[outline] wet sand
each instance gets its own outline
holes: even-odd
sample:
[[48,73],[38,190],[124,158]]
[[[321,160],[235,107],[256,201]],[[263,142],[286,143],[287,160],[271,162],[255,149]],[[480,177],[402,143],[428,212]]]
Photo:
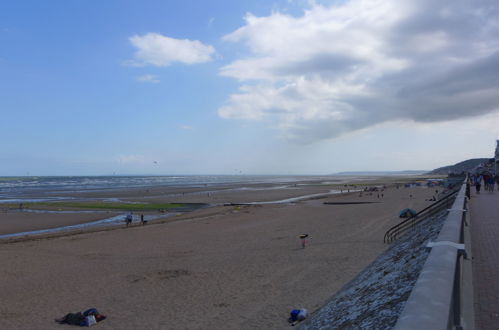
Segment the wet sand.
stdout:
[[94,221],[113,216],[120,213],[112,212],[77,213],[35,213],[15,211],[4,212],[0,212],[0,235],[46,229],[80,224]]
[[[386,248],[382,241],[384,232],[399,221],[397,212],[405,206],[420,210],[431,202],[425,201],[435,193],[433,188],[390,188],[383,191],[384,199],[376,195],[359,197],[358,193],[302,201],[292,204],[240,206],[220,206],[196,211],[176,217],[165,223],[42,239],[0,245],[0,290],[3,298],[0,303],[0,329],[60,329],[68,327],[55,324],[53,319],[68,313],[96,307],[109,318],[97,326],[107,329],[284,329],[290,327],[286,320],[291,309],[304,307],[313,312]],[[276,200],[317,193],[326,193],[332,188],[311,186],[300,189],[245,191],[228,191],[201,195],[164,193],[167,197],[156,194],[142,194],[139,198],[175,201],[205,202],[216,198],[220,203],[262,200]],[[310,235],[309,245],[302,250],[298,237],[302,232]],[[323,202],[360,202],[374,202],[362,204],[328,205]],[[124,192],[119,198],[133,198]],[[25,223],[36,220],[24,219]]]

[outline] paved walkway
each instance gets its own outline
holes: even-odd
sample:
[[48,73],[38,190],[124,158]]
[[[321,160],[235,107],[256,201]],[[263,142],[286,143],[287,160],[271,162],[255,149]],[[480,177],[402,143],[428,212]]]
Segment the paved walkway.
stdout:
[[477,330],[499,329],[499,190],[492,193],[484,191],[477,195],[473,187],[470,207],[472,248],[473,258],[473,277],[475,312],[475,324]]

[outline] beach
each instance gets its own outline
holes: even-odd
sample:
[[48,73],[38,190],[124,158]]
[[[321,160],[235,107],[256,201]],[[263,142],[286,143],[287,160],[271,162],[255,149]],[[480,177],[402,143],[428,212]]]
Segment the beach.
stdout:
[[[4,240],[0,245],[1,278],[0,329],[62,329],[70,326],[55,324],[54,319],[69,313],[94,307],[109,317],[97,327],[111,329],[288,329],[287,318],[291,309],[306,308],[310,313],[315,310],[388,247],[382,242],[385,231],[400,221],[397,213],[406,206],[419,211],[431,203],[427,200],[435,194],[435,188],[394,186],[395,179],[380,179],[352,185],[337,185],[305,183],[282,185],[225,186],[212,188],[180,188],[126,189],[112,194],[122,200],[203,203],[211,206],[141,226],[106,228],[17,241]],[[83,221],[93,221],[103,214],[45,214],[17,212],[12,210],[0,213],[0,224],[9,222],[8,231],[38,229],[35,224],[42,222],[52,226]],[[381,186],[384,181],[386,189],[370,194],[357,192],[367,186]],[[306,247],[302,248],[298,235],[309,234]],[[102,198],[105,192],[80,193],[89,197]]]

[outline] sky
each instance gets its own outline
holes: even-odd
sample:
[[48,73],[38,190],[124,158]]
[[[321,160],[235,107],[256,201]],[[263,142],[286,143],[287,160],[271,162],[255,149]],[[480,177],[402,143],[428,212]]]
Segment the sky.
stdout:
[[88,175],[273,174],[301,174],[322,175],[345,171],[430,170],[472,158],[492,157],[499,134],[499,5],[496,0],[347,0],[343,1],[269,0],[184,0],[180,1],[130,0],[18,0],[0,1],[0,176],[39,175]]

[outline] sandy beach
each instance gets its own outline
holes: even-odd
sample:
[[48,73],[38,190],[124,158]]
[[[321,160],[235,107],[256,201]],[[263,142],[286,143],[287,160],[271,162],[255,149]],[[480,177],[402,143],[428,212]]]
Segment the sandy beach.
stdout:
[[[106,329],[288,329],[287,317],[292,308],[305,308],[313,312],[384,250],[383,233],[398,221],[398,211],[407,207],[419,210],[430,204],[427,200],[436,193],[434,188],[415,187],[398,189],[391,185],[383,191],[383,196],[354,193],[329,194],[338,187],[301,184],[283,189],[266,186],[247,188],[227,187],[208,192],[202,190],[169,190],[157,189],[125,191],[119,193],[119,199],[178,202],[199,202],[219,205],[170,218],[167,222],[109,230],[89,232],[12,243],[0,242],[0,290],[2,297],[0,304],[0,329],[70,329],[70,325],[57,325],[53,319],[68,313],[95,307],[109,318],[96,326]],[[51,226],[95,220],[103,214],[39,214],[8,211],[0,213],[0,226],[3,233],[36,228],[36,224],[44,223]],[[295,197],[318,195],[292,203],[222,206],[227,203],[283,200]],[[303,233],[311,235],[307,247],[302,250],[298,236]],[[339,204],[342,202],[367,202],[363,204]],[[359,187],[341,187],[345,192]]]

